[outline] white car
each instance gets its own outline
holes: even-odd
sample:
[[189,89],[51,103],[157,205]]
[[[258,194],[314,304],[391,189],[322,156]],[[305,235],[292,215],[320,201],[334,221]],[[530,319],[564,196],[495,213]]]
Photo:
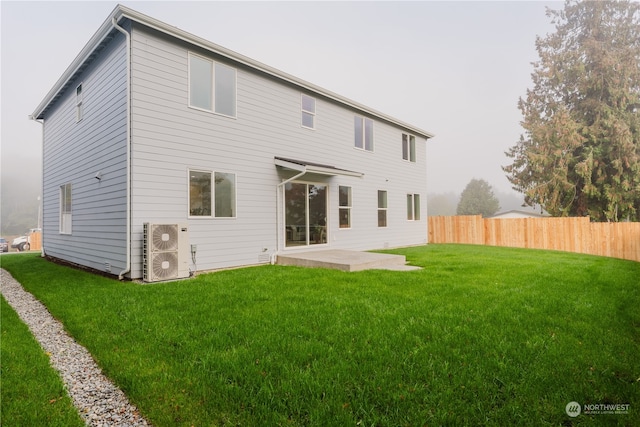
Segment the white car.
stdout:
[[17,251],[29,251],[30,249],[30,243],[29,236],[31,233],[41,231],[41,229],[36,228],[34,229],[30,229],[28,234],[23,236],[16,237],[12,242],[11,247],[17,249],[19,250]]
[[30,244],[27,236],[19,236],[12,241],[11,247],[19,250],[20,251],[28,251],[30,248]]

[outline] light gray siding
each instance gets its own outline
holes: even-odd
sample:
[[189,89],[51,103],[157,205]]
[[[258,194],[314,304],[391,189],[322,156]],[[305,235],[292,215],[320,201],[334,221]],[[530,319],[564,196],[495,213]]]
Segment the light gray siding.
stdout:
[[[293,171],[281,171],[274,166],[274,156],[317,162],[364,173],[364,177],[306,175],[301,181],[328,183],[330,188],[328,246],[347,249],[373,249],[426,243],[426,140],[416,136],[417,163],[402,161],[401,140],[403,129],[380,120],[375,120],[375,151],[369,152],[354,148],[354,115],[361,113],[312,93],[316,100],[316,130],[301,127],[300,89],[250,69],[225,62],[237,69],[237,118],[232,118],[188,108],[188,51],[224,62],[215,56],[171,39],[135,23],[132,37],[132,278],[141,277],[142,224],[146,222],[185,223],[189,225],[190,243],[198,245],[197,268],[204,270],[265,262],[264,254],[275,253],[278,237],[284,235],[277,222],[278,202],[277,183],[293,175]],[[237,190],[237,218],[188,218],[188,168],[235,173]],[[338,229],[338,185],[350,185],[353,192],[352,229]],[[388,228],[377,227],[377,190],[388,190]],[[407,221],[406,194],[420,194],[422,215],[420,221]]]
[[[44,115],[44,141],[43,164],[44,183],[43,198],[43,241],[46,254],[66,261],[117,274],[126,267],[126,97],[127,54],[125,39],[118,33],[97,55],[88,66],[71,84],[57,101]],[[60,186],[68,183],[72,185],[72,234],[60,234]],[[83,101],[83,119],[76,122],[76,87],[82,83]],[[102,176],[101,180],[94,178],[99,171]]]

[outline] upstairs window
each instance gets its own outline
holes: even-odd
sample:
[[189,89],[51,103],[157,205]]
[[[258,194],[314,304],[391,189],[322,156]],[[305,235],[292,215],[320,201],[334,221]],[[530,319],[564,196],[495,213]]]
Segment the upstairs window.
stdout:
[[379,190],[378,193],[378,227],[387,227],[387,191]]
[[83,116],[83,101],[82,84],[81,84],[77,86],[76,91],[76,121],[78,122],[82,120]]
[[193,54],[189,54],[189,105],[192,107],[232,117],[236,117],[236,69]]
[[224,115],[234,117],[236,116],[236,70],[232,68],[216,62],[215,67],[215,112]]
[[70,182],[61,186],[60,187],[60,206],[59,229],[60,234],[72,234],[72,186]]
[[301,94],[301,123],[303,127],[311,129],[315,129],[316,99],[305,94]]
[[351,228],[351,216],[352,200],[351,193],[352,189],[348,186],[339,186],[339,228]]
[[355,138],[354,145],[356,148],[363,149],[367,151],[373,151],[373,144],[374,140],[373,131],[374,131],[373,120],[359,116],[354,116],[354,134]]
[[402,159],[412,162],[416,162],[415,136],[410,135],[406,134],[402,134]]

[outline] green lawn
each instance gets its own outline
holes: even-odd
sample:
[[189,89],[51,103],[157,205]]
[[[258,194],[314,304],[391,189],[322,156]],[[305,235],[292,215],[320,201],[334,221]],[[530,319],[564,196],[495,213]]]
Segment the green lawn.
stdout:
[[22,427],[43,426],[50,427],[57,426],[62,427],[85,426],[71,402],[58,375],[49,364],[49,359],[26,326],[8,304],[4,298],[0,297],[0,319],[1,323],[0,354],[1,391],[0,402],[0,424],[8,426]]
[[[219,272],[180,282],[146,285],[119,282],[49,263],[33,254],[2,256],[2,265],[39,298],[81,344],[86,346],[103,369],[125,392],[155,426],[276,425],[344,426],[497,425],[640,425],[640,263],[567,253],[460,245],[431,245],[388,252],[405,254],[410,262],[424,270],[408,272],[374,271],[347,273],[330,270],[266,266]],[[583,404],[611,403],[630,404],[628,415],[566,415],[565,406],[573,400]]]

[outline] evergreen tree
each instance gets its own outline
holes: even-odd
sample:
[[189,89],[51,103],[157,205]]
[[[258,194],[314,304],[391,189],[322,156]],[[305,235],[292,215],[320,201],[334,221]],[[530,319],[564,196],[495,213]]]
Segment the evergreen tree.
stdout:
[[535,40],[540,61],[534,62],[533,88],[527,91],[526,99],[519,99],[519,108],[523,115],[522,125],[525,131],[518,143],[505,153],[514,162],[503,168],[514,189],[524,193],[526,203],[532,206],[538,204],[554,216],[588,216],[598,221],[640,220],[640,4],[627,1],[574,1],[567,1],[562,11],[546,10],[555,25],[556,32]]
[[487,217],[494,215],[500,208],[498,199],[496,198],[490,185],[484,180],[472,179],[466,186],[461,195],[457,208],[457,215],[481,215]]

